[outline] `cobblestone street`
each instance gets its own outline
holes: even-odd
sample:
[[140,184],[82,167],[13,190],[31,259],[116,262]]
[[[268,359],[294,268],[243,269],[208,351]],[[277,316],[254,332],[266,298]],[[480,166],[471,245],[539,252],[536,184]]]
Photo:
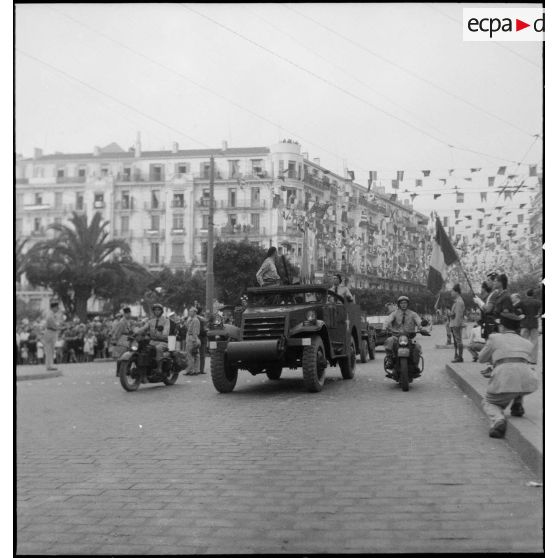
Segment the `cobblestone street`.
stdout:
[[329,369],[325,389],[317,395],[305,392],[300,371],[287,371],[279,382],[241,372],[235,392],[224,395],[214,391],[209,374],[188,379],[181,375],[176,386],[150,385],[132,393],[124,392],[114,375],[113,362],[65,366],[59,378],[17,382],[17,552],[46,554],[193,553],[542,551],[542,489],[527,486],[534,476],[505,441],[488,438],[488,421],[447,376],[443,368],[453,352],[435,349],[435,337],[420,339],[425,351],[426,373],[404,394],[393,381],[384,378],[381,351],[375,361],[357,365],[355,380],[342,381],[339,369]]

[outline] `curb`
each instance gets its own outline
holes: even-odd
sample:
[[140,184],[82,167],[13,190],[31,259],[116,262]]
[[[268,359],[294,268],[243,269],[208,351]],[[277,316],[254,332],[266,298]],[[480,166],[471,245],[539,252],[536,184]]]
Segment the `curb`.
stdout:
[[449,345],[445,344],[436,344],[435,347],[437,349],[454,349],[454,347],[453,343]]
[[62,371],[49,371],[51,372],[36,373],[32,374],[20,375],[18,376],[16,373],[16,381],[23,381],[32,380],[47,379],[62,376]]
[[[523,461],[532,471],[536,475],[538,479],[542,479],[543,467],[543,456],[541,451],[537,448],[532,443],[513,422],[508,420],[505,439],[510,446],[518,453]],[[482,407],[483,396],[465,379],[453,369],[452,365],[446,364],[446,371],[460,388],[486,416]]]

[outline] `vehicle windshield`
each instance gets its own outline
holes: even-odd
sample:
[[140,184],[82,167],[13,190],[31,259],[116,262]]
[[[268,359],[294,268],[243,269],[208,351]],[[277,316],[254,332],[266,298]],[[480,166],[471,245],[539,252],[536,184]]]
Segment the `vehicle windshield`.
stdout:
[[282,292],[261,294],[259,293],[250,293],[248,302],[249,306],[267,306],[288,305],[292,305],[314,303],[322,303],[326,302],[326,293],[319,291],[308,291],[306,292]]

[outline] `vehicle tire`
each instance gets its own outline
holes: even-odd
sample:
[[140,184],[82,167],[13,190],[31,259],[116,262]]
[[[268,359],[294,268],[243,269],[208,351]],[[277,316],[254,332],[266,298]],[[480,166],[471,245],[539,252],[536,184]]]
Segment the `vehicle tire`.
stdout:
[[373,340],[369,340],[368,345],[368,351],[370,360],[375,360],[375,341]]
[[165,385],[173,385],[175,384],[177,380],[179,375],[179,372],[173,365],[172,374],[166,377],[163,381]]
[[213,384],[216,390],[222,393],[227,393],[232,392],[236,384],[238,376],[238,369],[228,366],[225,353],[222,351],[213,351],[211,357],[210,370]]
[[351,336],[351,340],[349,348],[349,355],[339,360],[339,364],[341,372],[343,379],[350,379],[354,378],[356,361],[356,349],[354,340]]
[[325,382],[327,363],[324,346],[322,340],[319,336],[314,336],[311,341],[311,345],[303,347],[302,365],[303,371],[303,377],[304,383],[308,391],[313,392],[318,392],[322,390]]
[[365,364],[368,360],[368,340],[366,339],[361,339],[360,350],[360,362]]
[[282,368],[279,364],[275,364],[267,369],[266,372],[268,379],[273,380],[279,380],[281,376],[282,372]]
[[401,358],[399,361],[400,366],[399,369],[399,383],[401,387],[402,391],[409,391],[409,382],[408,363],[406,358]]
[[130,392],[138,389],[141,380],[139,371],[137,369],[136,360],[129,360],[127,361],[121,361],[119,364],[119,374],[120,382],[122,386],[125,390]]

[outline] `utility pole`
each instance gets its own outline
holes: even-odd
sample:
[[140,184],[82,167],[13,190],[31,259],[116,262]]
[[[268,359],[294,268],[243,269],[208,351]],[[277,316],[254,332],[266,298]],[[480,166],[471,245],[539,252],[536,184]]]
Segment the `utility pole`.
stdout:
[[214,229],[214,157],[210,156],[209,181],[209,205],[208,228],[207,261],[206,284],[206,319],[211,320],[213,312],[214,286],[213,259]]

